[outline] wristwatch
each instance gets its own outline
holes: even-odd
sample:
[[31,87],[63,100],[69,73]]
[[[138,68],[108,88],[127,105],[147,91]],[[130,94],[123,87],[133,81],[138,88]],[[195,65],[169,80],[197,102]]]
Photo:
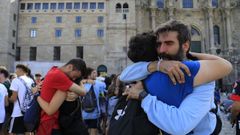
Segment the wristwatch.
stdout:
[[145,98],[148,94],[144,89],[143,91],[139,93],[139,100],[141,100]]

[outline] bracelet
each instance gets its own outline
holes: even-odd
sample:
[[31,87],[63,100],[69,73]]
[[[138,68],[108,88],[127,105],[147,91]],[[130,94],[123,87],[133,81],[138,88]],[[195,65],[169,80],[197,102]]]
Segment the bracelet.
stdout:
[[157,71],[160,71],[160,64],[162,61],[162,59],[159,59],[157,65]]

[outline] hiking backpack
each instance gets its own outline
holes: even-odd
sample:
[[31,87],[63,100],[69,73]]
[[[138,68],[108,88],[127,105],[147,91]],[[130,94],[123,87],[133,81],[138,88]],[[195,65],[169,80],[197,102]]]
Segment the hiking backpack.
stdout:
[[84,97],[83,96],[82,103],[82,110],[83,110],[88,113],[90,113],[94,111],[95,109],[96,107],[97,109],[97,99],[94,91],[93,84],[90,88],[90,89]]

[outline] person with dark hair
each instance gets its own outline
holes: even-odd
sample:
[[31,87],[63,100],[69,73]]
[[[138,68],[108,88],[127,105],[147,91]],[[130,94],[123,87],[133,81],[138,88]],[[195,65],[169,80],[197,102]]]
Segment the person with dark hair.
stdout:
[[235,128],[236,126],[236,135],[239,135],[240,133],[240,125],[239,120],[240,122],[240,81],[238,80],[234,82],[233,85],[233,92],[230,97],[230,98],[233,102],[231,109],[231,123],[233,126],[236,125]]
[[35,80],[36,84],[37,84],[41,83],[41,79],[42,75],[40,73],[36,73],[35,76]]
[[73,80],[75,80],[85,74],[86,69],[86,65],[84,61],[81,59],[73,59],[68,62],[68,63],[61,67],[52,67],[48,72],[44,79],[42,87],[40,96],[37,98],[38,102],[42,109],[41,115],[40,122],[37,132],[38,135],[49,135],[53,134],[57,135],[61,133],[59,129],[58,118],[59,112],[58,110],[66,98],[67,94],[67,92],[73,92],[81,96],[85,95],[86,91],[82,83],[79,85],[73,82]]
[[9,74],[9,72],[8,71],[4,69],[0,69],[0,83],[1,83],[7,88],[9,95],[7,96],[11,96],[12,93],[11,92],[9,89],[10,87],[10,81],[8,80]]
[[[7,80],[5,79],[9,77],[9,72],[8,71],[4,69],[0,69],[0,74],[1,74],[0,78],[0,82],[3,82]],[[3,74],[3,78],[1,77]]]
[[11,121],[9,127],[9,133],[12,135],[16,134],[20,134],[32,132],[33,131],[29,131],[24,127],[23,116],[22,110],[26,109],[25,103],[29,103],[31,102],[33,98],[33,94],[31,93],[27,94],[28,89],[25,87],[31,88],[31,87],[34,82],[31,78],[27,76],[29,69],[28,71],[28,67],[22,64],[18,64],[17,66],[16,64],[16,70],[17,78],[13,79],[11,84],[10,89],[12,92],[12,94],[9,99],[10,102],[14,103],[13,110],[11,116]]
[[10,73],[9,78],[9,80],[11,83],[13,79],[17,77],[16,73]]
[[110,120],[112,116],[112,114],[117,103],[119,99],[122,95],[125,89],[125,83],[123,83],[123,82],[119,80],[119,75],[116,75],[112,80],[112,82],[110,86],[109,87],[107,97],[107,109],[106,107],[107,112],[107,116],[106,129],[106,133],[107,133],[109,126]]
[[[143,46],[151,48],[155,48],[158,55],[162,60],[151,62],[137,62],[141,60],[136,60],[137,63],[125,69],[120,76],[120,80],[125,81],[132,81],[145,79],[144,81],[145,88],[141,82],[139,82],[124,93],[128,95],[128,98],[138,99],[142,100],[142,107],[147,114],[148,118],[152,123],[166,132],[172,134],[186,134],[193,130],[194,134],[208,134],[215,133],[216,119],[216,115],[208,111],[216,107],[214,107],[213,99],[214,83],[207,83],[214,80],[219,79],[229,74],[232,69],[231,63],[219,57],[206,54],[201,54],[189,52],[191,39],[190,32],[185,24],[174,20],[170,20],[157,30],[157,42],[156,46],[148,44],[141,44],[145,42],[137,41],[138,46]],[[128,54],[135,54],[134,56],[128,55],[134,59],[143,57],[139,55],[138,50],[132,50],[130,48]],[[149,51],[144,53],[144,60],[147,61],[152,61],[152,59],[148,58],[148,54],[154,53]],[[200,61],[182,61],[188,57],[186,56],[190,56],[193,58],[198,58]],[[184,74],[180,68],[182,68],[186,71],[190,68],[190,73]],[[148,90],[149,94],[146,93],[144,89]],[[168,74],[170,78],[167,77],[166,73]],[[142,38],[142,40],[146,40],[146,38]],[[177,79],[179,83],[175,83]],[[162,71],[160,72],[154,72],[156,71]]]
[[127,52],[128,57],[131,61],[135,63],[141,61],[148,61],[146,62],[153,61],[157,61],[158,59],[158,54],[157,54],[155,46],[157,45],[156,42],[157,38],[155,34],[153,32],[149,32],[147,33],[137,34],[137,35],[131,38],[129,42],[129,46],[128,53]]
[[[82,115],[85,122],[88,128],[89,134],[92,135],[97,135],[98,133],[98,128],[100,124],[101,111],[99,99],[100,95],[103,94],[106,88],[106,84],[96,79],[97,75],[97,71],[95,69],[88,67],[86,71],[85,77],[86,81],[84,85],[86,89],[87,93],[89,93],[91,89],[93,89],[95,96],[92,96],[96,98],[95,99],[93,98],[96,102],[96,106],[95,107],[92,111],[88,111],[87,108],[84,108],[85,102],[83,102],[83,106]],[[84,96],[83,98],[85,98]]]

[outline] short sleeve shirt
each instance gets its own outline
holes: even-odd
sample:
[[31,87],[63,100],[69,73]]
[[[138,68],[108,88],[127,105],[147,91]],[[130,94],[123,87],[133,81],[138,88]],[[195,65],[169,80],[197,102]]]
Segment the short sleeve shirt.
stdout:
[[[46,102],[50,103],[51,100],[57,90],[65,91],[67,92],[73,83],[67,75],[58,68],[56,67],[52,67],[45,77],[41,90],[41,98],[43,98]],[[47,115],[44,111],[42,111],[41,116],[41,122],[44,121],[51,119],[58,119],[58,117],[59,111],[58,111],[52,115],[51,116]],[[55,127],[58,127],[58,123],[57,124],[56,122]]]
[[34,82],[31,78],[26,76],[27,75],[24,75],[13,79],[10,87],[10,90],[14,92],[17,92],[17,97],[19,98],[15,101],[14,102],[13,110],[11,116],[12,117],[18,117],[23,116],[21,112],[21,107],[20,109],[19,104],[22,105],[25,101],[24,102],[26,93],[27,90],[24,84],[20,79],[20,78],[26,83],[27,87],[31,88],[31,86]]
[[200,67],[200,63],[197,61],[184,61],[183,63],[188,67],[191,73],[191,74],[190,78],[189,76],[185,74],[185,83],[181,84],[178,83],[175,85],[174,86],[171,80],[167,74],[160,72],[155,72],[147,77],[144,81],[144,85],[147,92],[154,96],[157,96],[158,100],[160,100],[169,105],[173,105],[177,107],[179,107],[179,106],[184,98],[193,91],[193,86],[194,78],[198,72]]
[[5,98],[8,94],[6,87],[2,84],[0,82],[0,123],[3,123],[5,119]]

